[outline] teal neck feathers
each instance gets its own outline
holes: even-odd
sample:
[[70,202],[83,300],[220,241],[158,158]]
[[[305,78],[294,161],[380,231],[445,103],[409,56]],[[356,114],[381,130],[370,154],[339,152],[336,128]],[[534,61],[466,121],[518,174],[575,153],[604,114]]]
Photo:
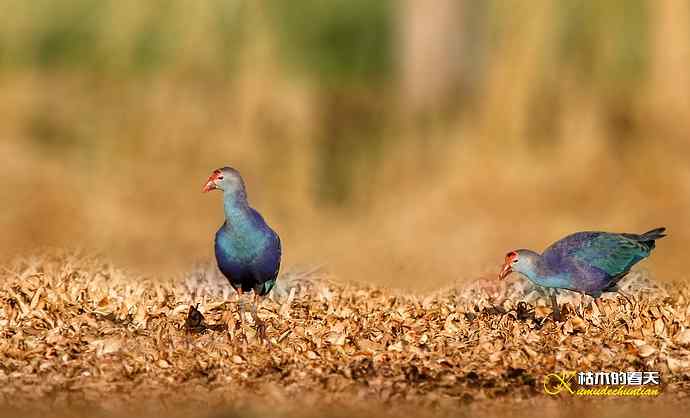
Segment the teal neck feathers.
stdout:
[[232,247],[233,252],[238,255],[243,254],[249,256],[255,254],[263,249],[267,242],[267,238],[261,226],[257,222],[257,218],[247,201],[244,191],[229,191],[224,193],[224,208],[226,221],[223,227],[227,234],[228,242]]
[[233,226],[251,225],[251,211],[245,194],[241,191],[225,191],[223,196],[224,204],[224,210],[226,221]]
[[535,253],[530,259],[518,272],[524,275],[532,282],[537,285],[548,288],[558,288],[567,289],[571,283],[568,273],[557,273],[548,267],[541,256]]

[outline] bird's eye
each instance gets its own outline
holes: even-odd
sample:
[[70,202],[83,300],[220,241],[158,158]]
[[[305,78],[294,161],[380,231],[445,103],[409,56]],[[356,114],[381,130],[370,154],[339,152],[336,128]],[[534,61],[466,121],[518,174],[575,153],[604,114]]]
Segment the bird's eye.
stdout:
[[516,263],[518,262],[518,259],[516,258],[511,262]]
[[219,176],[218,175],[217,180],[223,180],[224,177],[223,176]]

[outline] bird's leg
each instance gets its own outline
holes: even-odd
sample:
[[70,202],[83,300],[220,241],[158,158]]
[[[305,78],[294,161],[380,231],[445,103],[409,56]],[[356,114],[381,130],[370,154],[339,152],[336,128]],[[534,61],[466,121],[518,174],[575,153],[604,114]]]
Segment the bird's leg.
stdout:
[[244,293],[240,287],[237,291],[238,298],[239,328],[241,333],[241,337],[244,341],[246,345],[247,341],[248,343],[246,334],[244,329],[245,309],[245,302]]
[[584,303],[584,295],[586,294],[578,292],[580,296],[579,298],[579,302],[577,306],[577,313],[580,317],[584,318],[585,314],[585,309],[586,307]]
[[236,288],[237,296],[237,302],[239,318],[241,328],[244,323],[245,310],[244,303],[243,292],[241,288],[237,289]]
[[266,328],[265,323],[258,317],[257,307],[260,302],[260,298],[259,294],[255,292],[253,298],[253,302],[251,308],[251,314],[257,328],[257,332],[261,340],[264,340],[266,336],[265,334]]
[[603,305],[601,300],[600,297],[597,297],[593,299],[601,315],[605,315],[605,313]]
[[551,289],[549,293],[550,293],[550,297],[552,306],[552,313],[554,321],[559,322],[561,321],[560,309],[559,308],[557,300],[557,292],[555,289]]

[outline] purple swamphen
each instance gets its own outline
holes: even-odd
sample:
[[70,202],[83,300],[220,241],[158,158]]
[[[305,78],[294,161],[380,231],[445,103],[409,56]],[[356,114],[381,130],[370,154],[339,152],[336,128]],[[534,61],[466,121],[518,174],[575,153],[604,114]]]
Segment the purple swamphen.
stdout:
[[249,205],[244,182],[238,171],[230,167],[224,167],[213,171],[203,188],[204,193],[215,189],[223,191],[224,203],[225,221],[215,235],[215,255],[219,269],[228,280],[238,295],[240,320],[244,320],[244,304],[242,297],[244,292],[254,292],[251,314],[262,338],[266,328],[258,316],[257,308],[260,298],[268,294],[275,285],[281,262],[281,243],[278,234],[269,226],[261,215]]
[[662,238],[666,229],[662,227],[640,234],[597,232],[591,231],[574,233],[552,244],[541,254],[525,249],[511,251],[506,255],[504,265],[499,275],[500,280],[512,272],[520,273],[539,286],[550,289],[554,320],[560,320],[560,312],[557,304],[556,289],[566,289],[591,296],[602,312],[599,299],[603,292],[619,292],[617,285],[618,281],[628,274],[632,266],[649,255],[655,247],[655,240]]

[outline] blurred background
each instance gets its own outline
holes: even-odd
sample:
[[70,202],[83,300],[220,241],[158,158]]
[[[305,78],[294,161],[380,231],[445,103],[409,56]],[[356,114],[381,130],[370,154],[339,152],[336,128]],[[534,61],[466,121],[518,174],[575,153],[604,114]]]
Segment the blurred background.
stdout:
[[214,168],[231,164],[244,174],[251,201],[283,237],[286,267],[323,264],[339,278],[423,290],[495,275],[506,251],[525,246],[539,250],[569,232],[592,229],[640,232],[659,226],[669,227],[669,235],[645,265],[659,280],[685,279],[684,246],[690,237],[690,2],[661,0],[550,2],[442,0],[259,0],[148,0],[3,0],[0,14],[0,248],[5,257],[50,246],[93,248],[135,270],[162,275],[187,271],[195,261],[212,259],[212,237],[222,220],[221,194],[201,195],[201,186]]

